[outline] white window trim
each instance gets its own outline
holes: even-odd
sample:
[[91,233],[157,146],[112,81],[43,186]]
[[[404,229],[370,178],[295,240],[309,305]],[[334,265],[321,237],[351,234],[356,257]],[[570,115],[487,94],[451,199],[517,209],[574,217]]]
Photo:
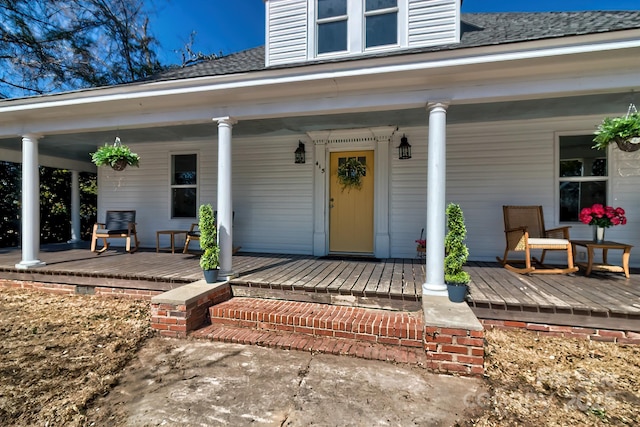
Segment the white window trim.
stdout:
[[[196,150],[191,150],[189,151],[181,151],[169,152],[168,165],[168,215],[170,220],[179,220],[193,218],[198,218],[198,202],[200,199],[200,158],[201,160],[200,152]],[[174,185],[172,182],[173,176],[173,157],[179,155],[196,155],[196,185]],[[196,187],[196,209],[194,217],[173,217],[173,202],[172,197],[174,188],[193,188]]]
[[[382,9],[371,12],[367,12],[367,16],[371,16],[386,13],[390,11],[397,11],[398,20],[397,35],[397,43],[394,44],[365,48],[365,0],[347,0],[347,51],[330,52],[321,54],[317,54],[317,38],[318,36],[316,14],[317,16],[316,0],[308,0],[308,23],[307,21],[308,34],[307,55],[308,59],[342,57],[371,52],[388,51],[400,48],[408,47],[408,0],[397,0],[397,7]],[[321,19],[321,22],[331,22],[342,20],[336,18],[344,18],[344,16]]]
[[554,167],[554,224],[559,225],[572,225],[581,224],[581,222],[566,221],[560,222],[559,204],[560,202],[560,182],[581,182],[606,181],[607,198],[606,203],[609,206],[612,192],[612,186],[611,171],[614,169],[612,164],[613,160],[612,146],[608,147],[606,152],[607,166],[607,175],[599,177],[590,176],[586,177],[560,177],[560,138],[564,136],[584,136],[593,134],[593,130],[584,130],[586,131],[566,132],[556,132],[555,137],[554,158],[555,156]]

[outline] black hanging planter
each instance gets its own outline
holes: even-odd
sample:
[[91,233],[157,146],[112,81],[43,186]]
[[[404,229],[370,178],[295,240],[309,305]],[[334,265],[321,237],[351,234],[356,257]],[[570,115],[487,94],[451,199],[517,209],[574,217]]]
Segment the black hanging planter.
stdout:
[[615,141],[618,147],[621,151],[630,152],[634,152],[640,149],[640,138],[636,137],[637,138],[632,138],[639,141],[637,143],[632,141],[632,139],[617,139]]

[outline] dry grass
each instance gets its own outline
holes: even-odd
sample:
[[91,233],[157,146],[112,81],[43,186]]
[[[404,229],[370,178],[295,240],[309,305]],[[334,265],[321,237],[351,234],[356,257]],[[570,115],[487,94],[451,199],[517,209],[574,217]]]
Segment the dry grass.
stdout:
[[[84,296],[61,296],[22,290],[0,289],[0,421],[0,425],[80,426],[85,424],[87,413],[96,397],[108,393],[150,333],[148,306],[146,302]],[[464,426],[545,426],[611,425],[624,426],[640,425],[640,347],[598,342],[541,337],[529,333],[495,330],[487,333],[486,381],[490,392],[465,402],[475,415],[460,424]]]
[[0,410],[0,425],[8,426],[45,425],[82,425],[85,411],[92,400],[99,395],[107,393],[116,382],[123,367],[135,354],[149,333],[148,303],[116,299],[108,299],[84,296],[63,296],[20,290],[1,289],[0,294]]
[[528,332],[493,330],[486,333],[487,342],[485,368],[490,392],[472,403],[485,411],[482,415],[464,424],[478,426],[634,426],[640,425],[640,347],[619,345],[609,343],[550,337],[540,337]]

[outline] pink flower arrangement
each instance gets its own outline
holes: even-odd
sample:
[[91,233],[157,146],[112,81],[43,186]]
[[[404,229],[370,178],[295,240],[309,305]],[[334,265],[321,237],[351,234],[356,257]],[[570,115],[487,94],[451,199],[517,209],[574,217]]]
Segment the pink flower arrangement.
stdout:
[[594,225],[607,228],[608,227],[618,225],[623,225],[627,223],[627,220],[625,216],[625,210],[620,207],[614,208],[611,206],[604,206],[601,204],[595,204],[590,207],[583,208],[580,213],[579,218],[582,223],[590,225]]
[[422,247],[426,247],[426,239],[419,239],[414,242],[418,243],[418,246]]

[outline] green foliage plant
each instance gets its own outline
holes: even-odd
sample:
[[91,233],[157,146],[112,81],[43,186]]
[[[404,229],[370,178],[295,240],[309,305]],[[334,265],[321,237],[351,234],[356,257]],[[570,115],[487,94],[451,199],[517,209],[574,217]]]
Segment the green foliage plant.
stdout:
[[360,189],[362,186],[362,178],[366,173],[366,165],[353,156],[352,158],[348,158],[338,166],[338,178],[343,190],[353,188]]
[[219,248],[217,244],[217,233],[213,209],[210,204],[204,204],[199,207],[199,219],[200,241],[200,245],[203,250],[200,260],[200,265],[203,270],[213,270],[219,268]]
[[593,140],[595,144],[592,148],[604,150],[613,142],[620,144],[626,141],[630,142],[640,148],[640,113],[636,112],[630,113],[625,116],[619,117],[610,117],[604,118],[602,123],[598,126]]
[[464,216],[461,207],[457,204],[450,203],[447,207],[446,211],[447,221],[447,234],[445,237],[445,253],[446,253],[444,265],[445,275],[445,282],[449,284],[467,285],[470,280],[470,276],[467,272],[463,270],[463,266],[466,262],[469,254],[468,248],[464,242],[467,231],[465,225]]
[[117,170],[122,170],[126,165],[131,166],[139,167],[139,162],[140,158],[138,154],[132,152],[129,147],[120,143],[120,139],[117,137],[113,145],[106,144],[98,149],[95,153],[91,153],[93,163],[97,166],[109,166]]

